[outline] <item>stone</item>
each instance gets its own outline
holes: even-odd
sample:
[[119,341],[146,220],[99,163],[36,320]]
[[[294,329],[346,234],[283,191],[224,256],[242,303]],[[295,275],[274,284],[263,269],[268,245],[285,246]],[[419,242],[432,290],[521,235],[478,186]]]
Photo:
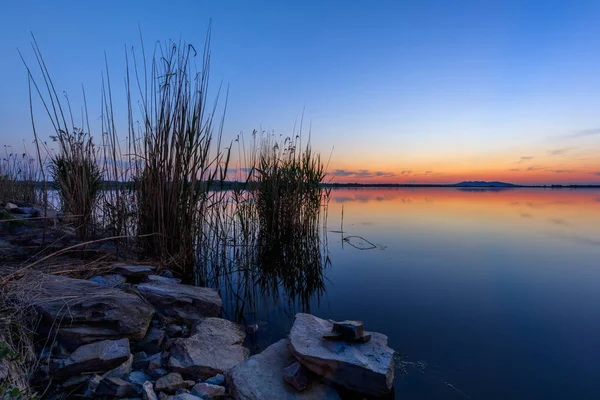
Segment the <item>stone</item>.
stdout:
[[283,378],[285,382],[299,392],[303,391],[307,388],[308,380],[307,374],[305,369],[299,362],[295,362],[295,363],[285,368],[283,372]]
[[123,276],[128,277],[144,279],[146,276],[154,274],[156,270],[156,266],[140,265],[114,265],[114,272]]
[[168,325],[165,331],[167,335],[171,338],[175,338],[183,336],[186,332],[187,328],[184,326],[179,325],[175,324],[172,324]]
[[107,372],[119,366],[125,362],[130,358],[129,345],[128,339],[122,339],[118,340],[107,340],[93,343],[81,346],[74,351],[65,362],[63,368],[58,371],[61,376],[71,376],[77,374],[94,373]]
[[151,354],[159,352],[164,340],[165,335],[165,331],[157,327],[152,327],[148,332],[144,338],[134,346],[134,350],[145,352]]
[[142,386],[142,390],[143,400],[158,400],[158,398],[153,388],[153,384],[149,381],[145,381]]
[[135,395],[136,392],[131,383],[117,377],[110,377],[102,379],[97,388],[95,394],[97,396],[112,396],[121,398]]
[[202,399],[198,397],[189,393],[183,393],[175,396],[170,397],[169,400],[197,400]]
[[109,275],[96,276],[89,279],[89,281],[105,286],[116,288],[119,287],[126,282],[126,278],[124,276],[117,274],[107,274]]
[[245,333],[241,327],[230,321],[218,318],[207,318],[194,327],[193,335],[184,339],[176,339],[171,351],[171,355],[168,365],[171,369],[196,378],[204,379],[225,372],[244,361],[248,358],[248,350],[242,344],[245,338]]
[[170,396],[163,392],[159,392],[158,395],[158,399],[161,400],[172,400],[173,396]]
[[333,327],[332,322],[308,314],[298,313],[289,335],[290,349],[294,355],[306,368],[336,384],[355,392],[373,396],[382,396],[388,394],[392,389],[394,377],[394,351],[387,346],[387,336],[379,333],[370,333],[372,339],[366,343],[351,343],[343,341],[334,341],[322,340],[323,336],[331,332]]
[[103,375],[103,378],[112,377],[117,377],[121,378],[127,375],[131,372],[132,368],[133,360],[133,355],[130,354],[128,359],[122,364],[116,368],[111,370],[107,372]]
[[215,317],[221,314],[222,302],[220,297],[216,290],[208,288],[204,288],[167,282],[154,282],[152,283],[144,283],[137,286],[138,292],[164,316],[183,322],[196,322],[205,317]]
[[5,206],[5,209],[10,212],[12,212],[14,210],[19,208],[16,204],[8,202],[7,202]]
[[165,369],[161,368],[157,368],[159,369],[152,370],[150,371],[150,375],[152,380],[156,380],[168,374],[170,372]]
[[205,383],[197,383],[192,389],[191,394],[195,395],[202,398],[206,398],[225,397],[225,388],[221,386]]
[[148,364],[147,369],[150,371],[162,368],[163,364],[163,358],[161,353],[157,353],[147,358]]
[[75,387],[80,386],[89,381],[90,377],[89,375],[74,375],[66,380],[62,385],[62,387],[67,388],[71,388]]
[[100,285],[93,282],[65,277],[40,274],[35,287],[28,291],[26,301],[35,308],[42,318],[38,331],[42,336],[52,336],[56,333],[57,340],[71,351],[84,344],[109,339],[118,339],[124,337],[140,341],[145,336],[154,312],[153,308],[137,296],[112,288]]
[[99,375],[93,375],[90,379],[84,395],[84,397],[90,398],[94,398],[95,396],[96,391],[102,379],[103,378]]
[[153,282],[161,282],[174,283],[178,284],[181,283],[181,279],[175,278],[156,275],[149,275],[144,277],[144,282],[152,283]]
[[132,371],[126,378],[126,380],[130,382],[133,386],[138,394],[143,392],[143,385],[146,381],[150,381],[151,377],[140,371]]
[[132,369],[137,370],[145,370],[148,366],[149,363],[148,356],[145,352],[138,352],[134,354],[133,353],[133,358]]
[[204,383],[223,386],[225,383],[225,378],[223,374],[218,374],[204,381]]
[[296,361],[288,347],[289,343],[288,339],[283,339],[268,347],[262,352],[251,357],[245,362],[230,370],[227,374],[227,382],[234,398],[238,400],[258,400],[267,399],[290,400],[340,400],[341,398],[334,387],[326,385],[319,381],[309,381],[306,390],[299,392],[284,384],[283,373],[284,368],[292,364]]
[[157,380],[154,387],[156,391],[160,391],[170,393],[174,393],[179,389],[187,387],[187,383],[185,383],[181,375],[175,371],[164,376]]

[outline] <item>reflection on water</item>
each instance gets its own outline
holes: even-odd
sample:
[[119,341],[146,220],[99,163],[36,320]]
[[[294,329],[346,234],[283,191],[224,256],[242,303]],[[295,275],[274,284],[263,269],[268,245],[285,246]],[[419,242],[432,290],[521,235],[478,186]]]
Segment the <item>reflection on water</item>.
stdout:
[[319,246],[298,243],[297,247],[264,252],[261,256],[267,275],[261,278],[240,272],[223,279],[219,284],[228,315],[259,328],[248,335],[252,351],[258,351],[287,334],[296,311],[308,310],[321,318],[364,320],[367,329],[388,334],[390,346],[403,355],[406,374],[396,381],[396,394],[403,399],[473,399],[596,398],[600,390],[599,370],[600,348],[596,343],[600,333],[600,208],[598,191],[585,189],[573,190],[514,189],[498,190],[461,190],[449,188],[400,188],[396,189],[339,189],[332,191],[327,224],[331,230],[319,238]]

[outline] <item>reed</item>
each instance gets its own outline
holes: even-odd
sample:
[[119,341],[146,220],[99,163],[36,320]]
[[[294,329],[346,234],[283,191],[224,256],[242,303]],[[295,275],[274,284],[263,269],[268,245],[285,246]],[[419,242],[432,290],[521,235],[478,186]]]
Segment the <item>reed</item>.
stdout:
[[35,203],[39,201],[39,195],[36,184],[40,177],[40,172],[36,164],[36,160],[29,155],[25,149],[21,154],[14,152],[12,148],[8,146],[4,146],[4,155],[0,160],[0,199],[16,202],[31,203]]

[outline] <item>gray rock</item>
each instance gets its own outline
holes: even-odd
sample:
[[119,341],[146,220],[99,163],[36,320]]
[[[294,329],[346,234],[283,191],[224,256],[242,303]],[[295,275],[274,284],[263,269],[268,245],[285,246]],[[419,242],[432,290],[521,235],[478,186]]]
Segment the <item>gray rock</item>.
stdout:
[[147,358],[148,364],[147,369],[150,371],[162,368],[163,364],[163,360],[162,353],[157,353]]
[[145,370],[148,366],[149,362],[147,358],[148,358],[148,355],[144,352],[138,352],[133,355],[133,360],[132,369],[137,370]]
[[175,396],[172,396],[168,399],[171,400],[197,400],[202,399],[198,397],[189,393],[183,393]]
[[163,282],[174,283],[178,284],[181,283],[181,279],[162,276],[156,275],[149,275],[144,278],[144,282],[152,283],[153,282]]
[[267,399],[290,400],[340,400],[340,397],[335,389],[318,381],[309,381],[305,391],[299,393],[286,385],[283,379],[283,369],[296,361],[288,348],[289,340],[283,339],[267,348],[261,353],[253,356],[245,362],[229,371],[227,375],[227,381],[234,398],[238,400],[258,400]]
[[143,340],[137,343],[134,347],[136,351],[142,351],[150,354],[159,352],[164,340],[165,332],[164,330],[157,327],[152,327],[149,331]]
[[5,209],[10,212],[19,208],[16,204],[8,202],[7,202],[5,206]]
[[126,282],[126,278],[124,276],[117,274],[109,274],[107,275],[97,276],[88,280],[101,285],[115,288],[119,287]]
[[171,351],[171,355],[168,365],[171,369],[197,378],[206,378],[225,372],[244,361],[248,358],[248,350],[242,344],[245,338],[245,332],[233,322],[218,318],[207,318],[194,328],[194,334],[187,339],[176,339]]
[[151,377],[140,371],[132,371],[126,378],[126,380],[130,382],[136,390],[136,392],[141,393],[143,392],[143,385],[146,381],[150,381]]
[[116,339],[125,337],[141,341],[145,335],[154,312],[153,308],[136,296],[117,289],[107,287],[85,280],[40,274],[38,287],[29,290],[27,301],[34,306],[43,319],[37,331],[44,336],[52,336],[57,326],[57,340],[71,351],[83,344],[108,339]]
[[173,393],[182,388],[186,388],[188,385],[183,379],[181,375],[177,372],[173,372],[166,375],[157,380],[154,387],[156,391],[160,391],[169,393]]
[[130,354],[128,359],[122,364],[116,368],[111,370],[107,372],[103,375],[103,378],[112,377],[117,377],[121,378],[127,375],[131,372],[132,368],[133,360],[133,355]]
[[96,396],[112,396],[121,398],[135,395],[136,391],[130,383],[120,378],[116,377],[110,377],[106,378],[103,378],[99,384],[95,393]]
[[95,396],[96,391],[102,379],[103,378],[99,375],[93,375],[90,379],[84,395],[84,397],[90,398],[94,398]]
[[214,385],[218,385],[223,386],[225,383],[225,378],[223,374],[218,374],[204,381],[204,383],[206,383]]
[[144,283],[137,286],[139,293],[163,315],[183,322],[195,322],[200,320],[205,317],[215,317],[219,315],[221,311],[222,303],[221,299],[217,292],[213,289],[163,282],[155,282],[153,283]]
[[381,396],[391,392],[394,378],[394,351],[387,346],[387,336],[379,333],[370,333],[372,339],[366,343],[350,343],[342,341],[334,341],[322,340],[322,337],[332,331],[333,324],[329,321],[318,318],[313,315],[298,313],[290,333],[290,350],[303,365],[315,373],[331,381],[352,391],[374,396]]
[[155,392],[154,393],[153,384],[149,381],[145,381],[142,386],[142,390],[143,400],[158,400],[158,398]]
[[74,375],[65,381],[62,385],[62,387],[67,388],[72,388],[78,386],[80,386],[89,381],[90,377],[89,375]]
[[143,279],[149,275],[154,274],[156,270],[156,266],[140,265],[114,265],[114,272],[122,275],[128,277],[138,278]]
[[305,369],[299,362],[295,362],[295,363],[285,368],[283,372],[283,378],[285,382],[299,392],[303,391],[307,388],[308,380],[307,374]]
[[211,399],[209,398],[224,397],[225,395],[225,388],[221,386],[205,383],[198,383],[193,387],[191,392],[192,394],[202,398]]
[[168,374],[170,372],[165,369],[161,368],[157,368],[159,369],[152,370],[150,371],[150,375],[152,380],[156,380]]
[[183,336],[187,332],[187,328],[184,326],[179,325],[175,324],[170,324],[166,329],[166,334],[171,338],[177,338]]
[[58,372],[62,376],[70,376],[78,374],[106,372],[118,367],[130,358],[129,345],[128,339],[121,339],[119,340],[106,340],[81,346],[75,350],[65,362],[63,368]]

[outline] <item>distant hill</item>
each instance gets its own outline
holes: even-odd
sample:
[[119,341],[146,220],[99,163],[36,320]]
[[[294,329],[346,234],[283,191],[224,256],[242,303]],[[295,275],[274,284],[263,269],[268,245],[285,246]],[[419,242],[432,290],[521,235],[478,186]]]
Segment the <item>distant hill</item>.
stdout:
[[461,187],[515,187],[519,185],[517,185],[509,183],[494,181],[490,182],[484,181],[466,181],[458,183],[454,186]]

